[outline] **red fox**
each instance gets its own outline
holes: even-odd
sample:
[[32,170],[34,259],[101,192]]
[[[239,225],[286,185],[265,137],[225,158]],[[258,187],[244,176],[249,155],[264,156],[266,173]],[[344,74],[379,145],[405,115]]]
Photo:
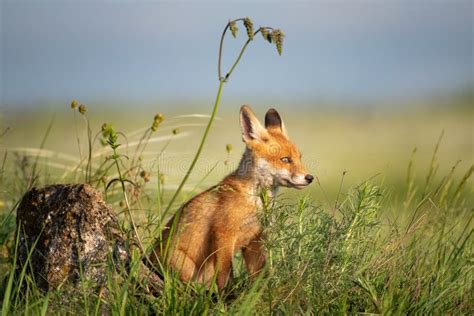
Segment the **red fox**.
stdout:
[[249,106],[243,105],[240,110],[240,121],[243,141],[247,146],[237,169],[215,186],[197,195],[182,206],[165,227],[157,243],[152,261],[160,260],[172,271],[177,273],[182,281],[195,280],[208,286],[215,278],[218,289],[222,289],[232,276],[232,259],[235,252],[241,251],[249,274],[252,278],[265,266],[265,255],[262,243],[263,238],[261,225],[258,220],[257,212],[262,206],[261,193],[266,190],[273,197],[279,186],[301,189],[313,182],[313,176],[307,173],[301,161],[301,155],[298,149],[289,139],[281,117],[275,109],[269,109],[265,117],[265,128],[257,119]]

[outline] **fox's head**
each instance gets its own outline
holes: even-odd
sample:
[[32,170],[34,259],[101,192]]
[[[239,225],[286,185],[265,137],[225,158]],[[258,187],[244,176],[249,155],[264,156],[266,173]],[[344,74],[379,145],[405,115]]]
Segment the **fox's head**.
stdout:
[[271,185],[290,187],[300,189],[310,184],[313,180],[313,176],[307,172],[301,161],[301,154],[296,145],[292,143],[288,137],[284,124],[278,112],[272,108],[268,110],[265,116],[265,127],[263,127],[252,111],[249,106],[243,105],[240,111],[240,121],[242,132],[242,138],[254,159],[257,176],[263,178],[266,183],[271,182]]

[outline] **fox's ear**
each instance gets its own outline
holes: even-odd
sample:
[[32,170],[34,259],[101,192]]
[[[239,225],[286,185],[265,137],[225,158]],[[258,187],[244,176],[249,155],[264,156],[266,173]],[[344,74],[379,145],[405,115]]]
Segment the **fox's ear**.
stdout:
[[283,135],[287,136],[286,128],[285,127],[282,119],[280,115],[274,108],[270,108],[267,112],[265,116],[265,128],[269,129],[278,129]]
[[243,105],[240,110],[240,121],[242,132],[242,136],[244,143],[248,143],[253,140],[261,141],[265,139],[267,133],[265,129],[261,124],[254,114],[250,107],[246,105]]

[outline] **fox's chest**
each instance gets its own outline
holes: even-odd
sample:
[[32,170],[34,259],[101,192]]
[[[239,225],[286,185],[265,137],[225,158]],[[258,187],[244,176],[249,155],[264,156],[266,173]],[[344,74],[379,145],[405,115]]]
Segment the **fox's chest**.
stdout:
[[260,223],[259,219],[256,213],[252,213],[247,216],[243,218],[240,224],[236,241],[236,248],[241,248],[246,246],[252,241],[256,239],[262,232],[262,227]]

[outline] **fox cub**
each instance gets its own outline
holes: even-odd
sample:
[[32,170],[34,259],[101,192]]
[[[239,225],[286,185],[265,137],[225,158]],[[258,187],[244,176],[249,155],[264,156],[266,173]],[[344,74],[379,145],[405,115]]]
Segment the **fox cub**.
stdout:
[[172,271],[176,272],[182,281],[195,280],[208,286],[215,279],[219,290],[224,287],[232,275],[232,259],[235,252],[241,250],[249,275],[254,276],[265,266],[265,255],[262,243],[262,228],[256,213],[262,205],[261,196],[262,191],[267,191],[273,197],[277,188],[282,186],[300,189],[310,184],[313,180],[313,176],[307,173],[301,161],[301,155],[298,149],[289,139],[281,117],[275,109],[267,110],[264,128],[249,107],[245,105],[240,108],[240,122],[243,140],[247,147],[237,169],[215,186],[199,194],[184,204],[170,220],[158,239],[152,259],[155,263],[159,260]]

